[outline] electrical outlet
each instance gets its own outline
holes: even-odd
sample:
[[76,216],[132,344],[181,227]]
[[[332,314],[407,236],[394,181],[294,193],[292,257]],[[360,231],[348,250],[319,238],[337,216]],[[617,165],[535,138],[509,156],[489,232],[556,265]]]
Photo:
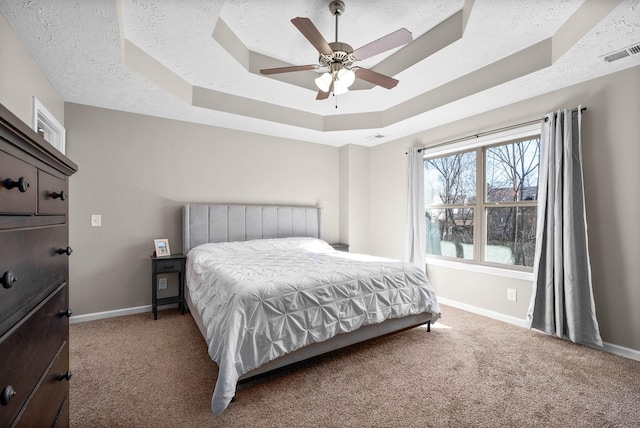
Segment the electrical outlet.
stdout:
[[91,226],[94,227],[100,227],[101,225],[101,215],[91,215]]
[[158,281],[158,288],[159,290],[163,290],[167,289],[167,278],[159,278]]
[[517,293],[516,289],[512,289],[511,288],[507,289],[507,300],[512,301],[517,301]]

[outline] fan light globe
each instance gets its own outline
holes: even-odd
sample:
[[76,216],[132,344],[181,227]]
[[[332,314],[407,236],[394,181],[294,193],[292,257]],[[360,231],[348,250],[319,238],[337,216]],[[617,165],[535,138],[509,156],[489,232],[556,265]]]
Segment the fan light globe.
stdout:
[[318,88],[323,92],[328,92],[332,81],[332,75],[328,72],[323,74],[319,77],[315,79],[315,82]]
[[354,83],[355,79],[355,73],[351,70],[346,68],[342,68],[337,74],[337,78],[341,85],[345,87],[346,88],[348,88]]
[[341,95],[346,93],[349,91],[348,87],[343,84],[340,80],[336,80],[334,83],[334,94],[337,95]]
[[[355,73],[351,70],[342,67],[337,73],[334,83],[334,92],[337,96],[348,92],[348,88],[355,82]],[[331,83],[333,79],[332,74],[327,72],[315,79],[315,82],[319,90],[323,92],[328,92],[331,86]]]

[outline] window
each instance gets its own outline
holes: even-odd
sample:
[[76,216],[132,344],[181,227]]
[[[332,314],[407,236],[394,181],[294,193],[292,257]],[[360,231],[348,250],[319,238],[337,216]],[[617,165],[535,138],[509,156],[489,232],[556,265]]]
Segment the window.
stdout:
[[538,131],[522,137],[502,139],[499,143],[488,139],[484,146],[475,142],[475,147],[463,149],[455,153],[438,154],[426,153],[424,162],[425,188],[425,213],[427,236],[427,255],[432,257],[451,258],[477,263],[531,271],[535,249],[539,154],[540,139]]
[[66,132],[64,128],[36,97],[33,97],[33,129],[38,133],[49,143],[62,153],[65,154],[65,142]]

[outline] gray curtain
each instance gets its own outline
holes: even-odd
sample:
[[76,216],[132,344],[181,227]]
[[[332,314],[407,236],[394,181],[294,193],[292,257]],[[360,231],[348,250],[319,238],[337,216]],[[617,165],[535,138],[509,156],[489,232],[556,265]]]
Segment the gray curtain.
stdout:
[[548,114],[543,122],[541,136],[536,247],[534,265],[534,287],[528,315],[532,328],[579,343],[602,346],[593,298],[591,269],[589,256],[585,204],[584,200],[581,141],[581,107],[574,110],[566,110]]
[[425,213],[424,190],[424,161],[421,149],[415,148],[411,148],[408,152],[407,196],[407,209],[405,227],[405,259],[424,270],[426,261],[426,236]]

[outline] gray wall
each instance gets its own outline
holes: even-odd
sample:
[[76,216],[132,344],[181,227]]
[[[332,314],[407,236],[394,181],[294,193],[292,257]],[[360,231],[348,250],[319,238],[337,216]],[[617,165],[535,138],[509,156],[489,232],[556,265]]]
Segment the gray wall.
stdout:
[[[640,262],[640,223],[637,218],[640,207],[637,188],[640,181],[640,66],[583,83],[392,142],[374,147],[370,152],[371,183],[371,253],[397,258],[403,257],[403,240],[406,182],[406,149],[413,146],[426,146],[538,118],[555,109],[584,105],[588,108],[583,117],[583,149],[586,199],[595,303],[603,341],[640,351]],[[429,265],[428,273],[439,296],[485,309],[525,319],[531,291],[530,282]],[[506,288],[517,288],[518,303],[506,301]]]
[[[77,315],[150,304],[151,256],[154,238],[168,238],[172,252],[181,253],[181,205],[186,202],[254,203],[321,206],[323,237],[330,242],[338,241],[338,189],[339,163],[338,148],[290,140],[68,103],[65,109],[67,121],[67,155],[79,165],[79,171],[70,179],[70,245],[75,249],[70,261],[70,303]],[[102,227],[90,227],[90,214],[102,214]]]
[[347,144],[339,148],[340,164],[340,242],[350,244],[350,252],[366,253],[370,251],[369,239],[370,233],[370,187],[369,148],[351,144]]

